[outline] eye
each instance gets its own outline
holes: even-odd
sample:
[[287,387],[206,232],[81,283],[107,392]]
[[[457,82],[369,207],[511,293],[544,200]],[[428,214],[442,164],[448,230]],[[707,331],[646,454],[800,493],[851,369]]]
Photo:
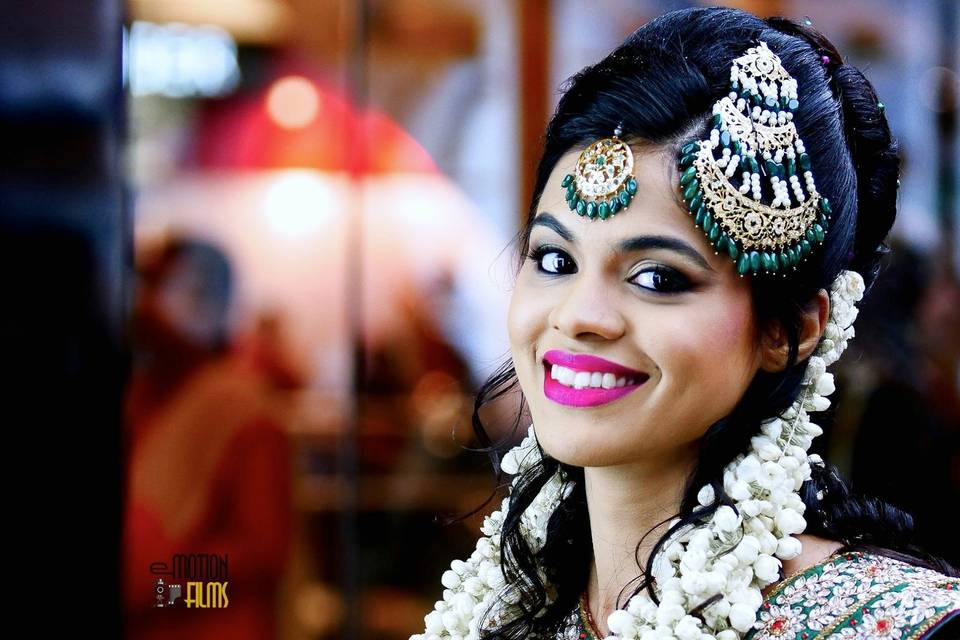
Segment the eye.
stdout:
[[683,292],[689,290],[691,286],[690,280],[674,269],[661,265],[657,265],[639,272],[630,280],[641,282],[646,284],[638,284],[642,288],[651,290],[657,293],[662,293],[666,294]]
[[[570,269],[573,263],[568,254],[562,250],[557,248],[544,245],[536,248],[529,252],[527,257],[537,264],[537,270],[542,273],[549,274],[558,275],[565,269]],[[542,259],[548,257],[546,261]],[[544,263],[547,267],[545,270]]]

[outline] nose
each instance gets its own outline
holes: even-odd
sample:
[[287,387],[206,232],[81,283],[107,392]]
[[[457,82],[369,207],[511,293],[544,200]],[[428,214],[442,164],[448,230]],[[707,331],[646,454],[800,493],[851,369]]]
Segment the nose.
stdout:
[[601,338],[611,340],[622,336],[626,327],[626,321],[616,299],[616,293],[608,282],[603,281],[599,275],[592,275],[582,270],[564,288],[550,314],[549,318],[551,326],[570,338],[579,339]]

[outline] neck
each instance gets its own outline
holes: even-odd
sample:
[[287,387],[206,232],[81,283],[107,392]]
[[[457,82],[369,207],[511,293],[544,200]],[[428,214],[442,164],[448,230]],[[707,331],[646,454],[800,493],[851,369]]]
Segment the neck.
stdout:
[[654,543],[670,528],[668,520],[677,514],[689,474],[696,461],[696,448],[691,448],[671,458],[657,461],[605,467],[584,467],[584,477],[593,546],[593,560],[587,589],[589,606],[598,631],[605,636],[609,635],[606,619],[617,607],[617,599],[624,587],[631,583],[625,593],[620,606],[625,606],[627,597],[640,582],[635,580],[644,572]]

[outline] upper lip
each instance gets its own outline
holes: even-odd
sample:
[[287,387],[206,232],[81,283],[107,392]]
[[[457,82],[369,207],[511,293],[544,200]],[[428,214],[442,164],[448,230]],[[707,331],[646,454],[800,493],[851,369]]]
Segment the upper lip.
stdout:
[[649,376],[645,372],[633,369],[620,364],[595,355],[571,353],[559,350],[551,349],[544,354],[544,361],[550,364],[557,364],[578,371],[610,373],[620,376]]

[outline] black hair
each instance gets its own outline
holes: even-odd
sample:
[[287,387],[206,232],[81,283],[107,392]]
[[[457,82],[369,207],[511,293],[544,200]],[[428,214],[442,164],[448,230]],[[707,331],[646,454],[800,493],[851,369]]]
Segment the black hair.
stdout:
[[[734,503],[723,487],[724,466],[748,449],[763,420],[784,412],[797,398],[807,362],[798,360],[802,315],[821,288],[828,289],[843,268],[862,274],[868,295],[889,247],[884,242],[896,216],[900,155],[874,88],[858,69],[846,63],[828,39],[810,26],[780,17],[762,19],[739,9],[713,7],[676,10],[660,16],[638,29],[602,60],[571,77],[547,127],[526,224],[518,235],[518,269],[527,253],[531,221],[545,185],[559,159],[568,151],[609,135],[620,125],[625,140],[667,148],[675,154],[684,143],[708,135],[713,103],[728,92],[730,62],[764,40],[798,84],[799,104],[793,119],[811,160],[817,188],[832,204],[833,219],[823,244],[784,277],[749,276],[758,327],[779,321],[790,344],[787,365],[781,372],[758,371],[733,412],[710,426],[700,442],[697,463],[686,484],[678,514],[680,520],[657,541],[630,597],[645,588],[657,603],[651,582],[653,557],[680,526],[707,518],[722,504]],[[481,639],[554,637],[587,585],[592,549],[582,469],[551,458],[540,448],[542,460],[522,474],[512,492],[501,538],[501,561],[506,575],[520,593],[521,616],[481,633]],[[798,492],[805,505],[806,533],[843,542],[842,552],[861,548],[957,576],[957,569],[915,544],[913,518],[901,509],[873,497],[853,493],[834,465],[812,465],[812,476]],[[543,548],[535,555],[519,530],[520,515],[558,469],[574,482],[574,490],[552,514]],[[475,435],[492,461],[499,485],[502,474],[498,460],[510,443],[491,441],[478,414],[481,407],[517,388],[516,372],[510,358],[479,388],[471,421]],[[706,510],[698,505],[696,492],[709,483],[717,500]],[[541,567],[555,591],[551,604],[536,568]],[[520,407],[509,442],[515,442],[524,404],[520,393]]]

